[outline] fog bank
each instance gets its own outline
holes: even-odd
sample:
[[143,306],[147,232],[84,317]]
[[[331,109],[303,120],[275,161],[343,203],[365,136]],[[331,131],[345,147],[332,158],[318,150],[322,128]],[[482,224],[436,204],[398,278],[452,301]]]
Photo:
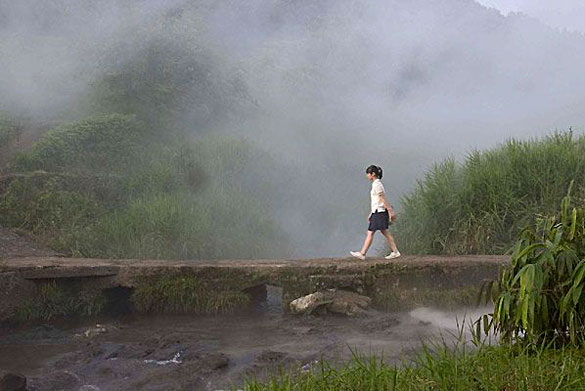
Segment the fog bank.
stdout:
[[[580,75],[585,65],[585,38],[582,34],[562,32],[519,14],[504,15],[470,0],[352,1],[229,0],[188,2],[143,0],[123,1],[0,0],[0,110],[40,119],[58,121],[73,119],[86,113],[79,106],[95,81],[128,63],[145,43],[157,38],[169,39],[200,62],[205,70],[192,88],[203,92],[175,119],[195,136],[210,131],[243,137],[273,154],[280,166],[266,168],[278,188],[281,205],[276,216],[295,244],[295,256],[341,256],[360,245],[366,226],[369,185],[364,176],[365,167],[373,163],[385,168],[384,182],[395,205],[431,163],[450,154],[462,159],[471,148],[488,148],[510,137],[532,137],[571,127],[580,132],[585,126],[585,79]],[[211,95],[226,108],[216,109],[205,100]]]

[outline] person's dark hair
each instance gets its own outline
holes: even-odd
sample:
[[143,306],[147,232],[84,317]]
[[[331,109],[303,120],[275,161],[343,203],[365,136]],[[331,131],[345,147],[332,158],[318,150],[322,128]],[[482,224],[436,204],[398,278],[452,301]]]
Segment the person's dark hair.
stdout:
[[381,167],[373,165],[371,165],[366,169],[366,173],[370,174],[374,174],[378,179],[381,179],[383,175],[383,171]]

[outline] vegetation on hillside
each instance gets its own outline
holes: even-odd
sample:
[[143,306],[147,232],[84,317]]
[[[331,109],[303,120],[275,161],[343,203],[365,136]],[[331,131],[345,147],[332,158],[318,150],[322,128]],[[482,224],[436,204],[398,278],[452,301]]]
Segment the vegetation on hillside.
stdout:
[[570,184],[574,179],[574,193],[577,198],[585,196],[585,136],[576,136],[571,132],[555,134],[539,140],[524,141],[512,140],[496,148],[485,151],[474,151],[460,164],[450,158],[434,166],[418,184],[415,190],[403,199],[401,218],[397,227],[397,239],[405,253],[432,254],[502,254],[511,247],[520,231],[540,214],[553,214]]
[[[137,32],[141,37],[136,45],[122,43],[110,49],[110,70],[95,80],[87,95],[70,112],[83,118],[51,128],[30,148],[12,159],[9,171],[20,175],[3,184],[0,196],[0,224],[27,230],[63,254],[88,257],[186,259],[282,257],[288,254],[288,241],[279,225],[272,220],[273,188],[259,167],[273,166],[272,157],[239,138],[219,136],[210,131],[232,111],[249,101],[243,84],[234,77],[222,74],[210,55],[201,50],[190,50],[187,42],[181,41],[177,32],[163,25],[155,38],[150,32]],[[14,136],[15,127],[2,120],[0,124],[0,142]]]
[[[92,257],[114,257],[190,259],[213,258],[254,258],[287,254],[287,240],[265,211],[271,204],[262,205],[240,176],[253,166],[270,160],[270,156],[262,153],[242,140],[205,136],[190,140],[179,139],[163,144],[151,142],[151,130],[133,116],[113,114],[93,117],[58,127],[48,132],[29,150],[16,158],[13,166],[25,176],[15,178],[0,197],[0,224],[30,230],[57,250],[69,255]],[[269,190],[266,184],[259,184],[259,188]]]

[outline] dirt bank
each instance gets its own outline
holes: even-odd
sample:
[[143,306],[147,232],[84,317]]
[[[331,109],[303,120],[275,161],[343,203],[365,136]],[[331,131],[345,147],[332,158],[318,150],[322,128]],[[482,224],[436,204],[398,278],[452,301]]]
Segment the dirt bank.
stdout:
[[47,247],[35,242],[32,238],[22,233],[17,233],[17,231],[0,226],[0,260],[10,258],[33,257],[49,257],[59,255],[55,252]]

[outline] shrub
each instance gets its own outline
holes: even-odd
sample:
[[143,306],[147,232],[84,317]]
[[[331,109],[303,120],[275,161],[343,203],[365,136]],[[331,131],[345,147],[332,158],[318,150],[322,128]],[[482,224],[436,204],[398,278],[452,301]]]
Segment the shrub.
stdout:
[[20,124],[6,115],[0,113],[0,149],[6,146],[10,142],[18,137],[22,133],[22,128]]
[[[507,342],[520,341],[538,345],[553,340],[563,343],[583,344],[585,340],[585,301],[582,295],[585,284],[585,207],[570,207],[570,197],[566,196],[562,201],[560,213],[551,217],[541,217],[534,226],[523,230],[514,248],[510,265],[502,270],[498,280],[495,284],[488,286],[487,293],[490,293],[495,304],[491,319],[487,315],[482,319],[485,332],[492,327]],[[482,326],[478,321],[478,327]]]
[[133,117],[116,114],[94,117],[73,123],[60,126],[49,131],[33,146],[31,150],[23,154],[17,159],[15,168],[27,171],[35,170],[81,172],[119,172],[125,170],[129,164],[135,163],[140,154],[144,152],[143,141],[145,135],[143,131],[143,125]]
[[75,226],[87,224],[99,214],[100,208],[96,201],[86,194],[61,189],[58,178],[41,178],[32,176],[14,179],[0,198],[0,225],[24,228],[33,232],[39,232],[44,230],[59,229],[65,226]]

